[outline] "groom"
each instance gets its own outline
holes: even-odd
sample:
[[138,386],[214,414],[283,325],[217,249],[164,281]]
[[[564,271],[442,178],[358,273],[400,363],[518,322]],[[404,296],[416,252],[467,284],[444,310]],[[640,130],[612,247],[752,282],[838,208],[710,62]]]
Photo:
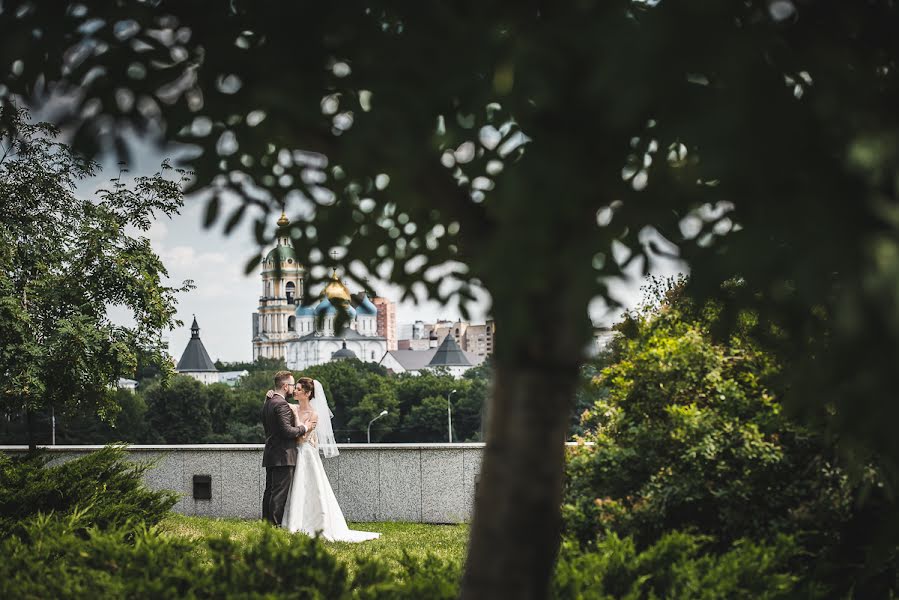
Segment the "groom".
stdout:
[[288,371],[278,371],[274,378],[274,394],[265,401],[262,412],[262,418],[266,439],[263,457],[263,465],[266,470],[266,483],[263,499],[263,518],[280,527],[297,459],[297,438],[314,429],[316,424],[314,420],[307,420],[300,424],[295,423],[294,414],[285,399],[293,395],[296,385],[293,375]]

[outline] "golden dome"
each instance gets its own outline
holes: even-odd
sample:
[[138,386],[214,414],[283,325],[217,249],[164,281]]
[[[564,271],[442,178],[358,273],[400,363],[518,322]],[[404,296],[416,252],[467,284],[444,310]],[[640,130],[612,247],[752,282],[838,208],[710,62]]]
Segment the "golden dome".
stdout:
[[348,289],[338,277],[336,268],[332,272],[331,280],[325,287],[322,293],[328,300],[337,299],[347,302],[351,302],[350,293]]
[[284,227],[288,225],[289,225],[290,221],[289,220],[286,216],[285,212],[282,209],[282,213],[280,217],[277,222],[278,227]]

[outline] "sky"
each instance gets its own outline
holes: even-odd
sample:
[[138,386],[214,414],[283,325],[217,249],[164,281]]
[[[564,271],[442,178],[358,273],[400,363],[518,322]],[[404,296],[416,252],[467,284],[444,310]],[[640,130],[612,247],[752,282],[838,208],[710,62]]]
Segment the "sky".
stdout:
[[[184,323],[168,334],[169,351],[177,361],[190,338],[190,327],[194,314],[197,319],[201,338],[212,359],[228,362],[252,360],[252,313],[256,310],[262,287],[258,269],[249,275],[244,275],[244,266],[257,249],[251,228],[253,219],[245,217],[241,224],[228,236],[222,234],[220,222],[207,231],[202,224],[205,205],[202,197],[187,196],[181,213],[172,218],[162,217],[157,219],[147,233],[134,232],[148,237],[169,272],[169,285],[177,285],[188,279],[194,281],[195,289],[178,295],[177,319]],[[397,325],[419,321],[432,322],[439,319],[455,320],[461,317],[456,306],[441,306],[438,302],[422,299],[418,304],[410,301],[397,304]],[[132,146],[132,159],[125,178],[154,174],[166,155],[136,141]],[[630,270],[631,281],[611,283],[612,294],[628,307],[634,307],[642,297],[640,265],[635,262]],[[77,193],[88,195],[107,184],[108,180],[118,174],[118,166],[110,159],[97,178],[83,182]],[[590,305],[590,316],[596,324],[610,324],[619,318],[620,311],[608,311],[598,299]],[[652,262],[650,271],[656,275],[667,276],[686,271],[685,264],[661,258]],[[470,312],[472,322],[482,322],[489,317],[490,295],[481,291],[478,302]],[[379,295],[395,301],[401,296],[399,288],[385,281],[373,280],[369,283]],[[115,321],[126,324],[129,320],[124,312],[112,308],[109,316]],[[227,205],[219,214],[231,213]]]

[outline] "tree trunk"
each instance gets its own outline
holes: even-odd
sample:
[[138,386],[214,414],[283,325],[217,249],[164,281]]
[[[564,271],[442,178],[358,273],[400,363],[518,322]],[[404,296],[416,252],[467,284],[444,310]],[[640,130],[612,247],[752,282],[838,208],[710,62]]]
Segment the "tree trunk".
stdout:
[[578,347],[569,361],[560,365],[559,356],[546,356],[530,365],[509,366],[497,363],[488,426],[487,443],[477,490],[466,566],[462,584],[462,599],[514,598],[522,600],[546,597],[560,541],[562,483],[564,472],[564,446],[578,373]]

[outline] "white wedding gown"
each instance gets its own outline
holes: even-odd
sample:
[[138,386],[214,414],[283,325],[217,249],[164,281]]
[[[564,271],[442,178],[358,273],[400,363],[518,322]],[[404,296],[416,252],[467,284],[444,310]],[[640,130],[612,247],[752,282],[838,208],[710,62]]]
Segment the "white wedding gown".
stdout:
[[310,441],[299,442],[297,460],[281,526],[293,533],[301,532],[311,536],[318,534],[328,541],[351,542],[359,542],[380,538],[379,533],[350,530],[327,477],[315,441],[315,432],[312,432]]

